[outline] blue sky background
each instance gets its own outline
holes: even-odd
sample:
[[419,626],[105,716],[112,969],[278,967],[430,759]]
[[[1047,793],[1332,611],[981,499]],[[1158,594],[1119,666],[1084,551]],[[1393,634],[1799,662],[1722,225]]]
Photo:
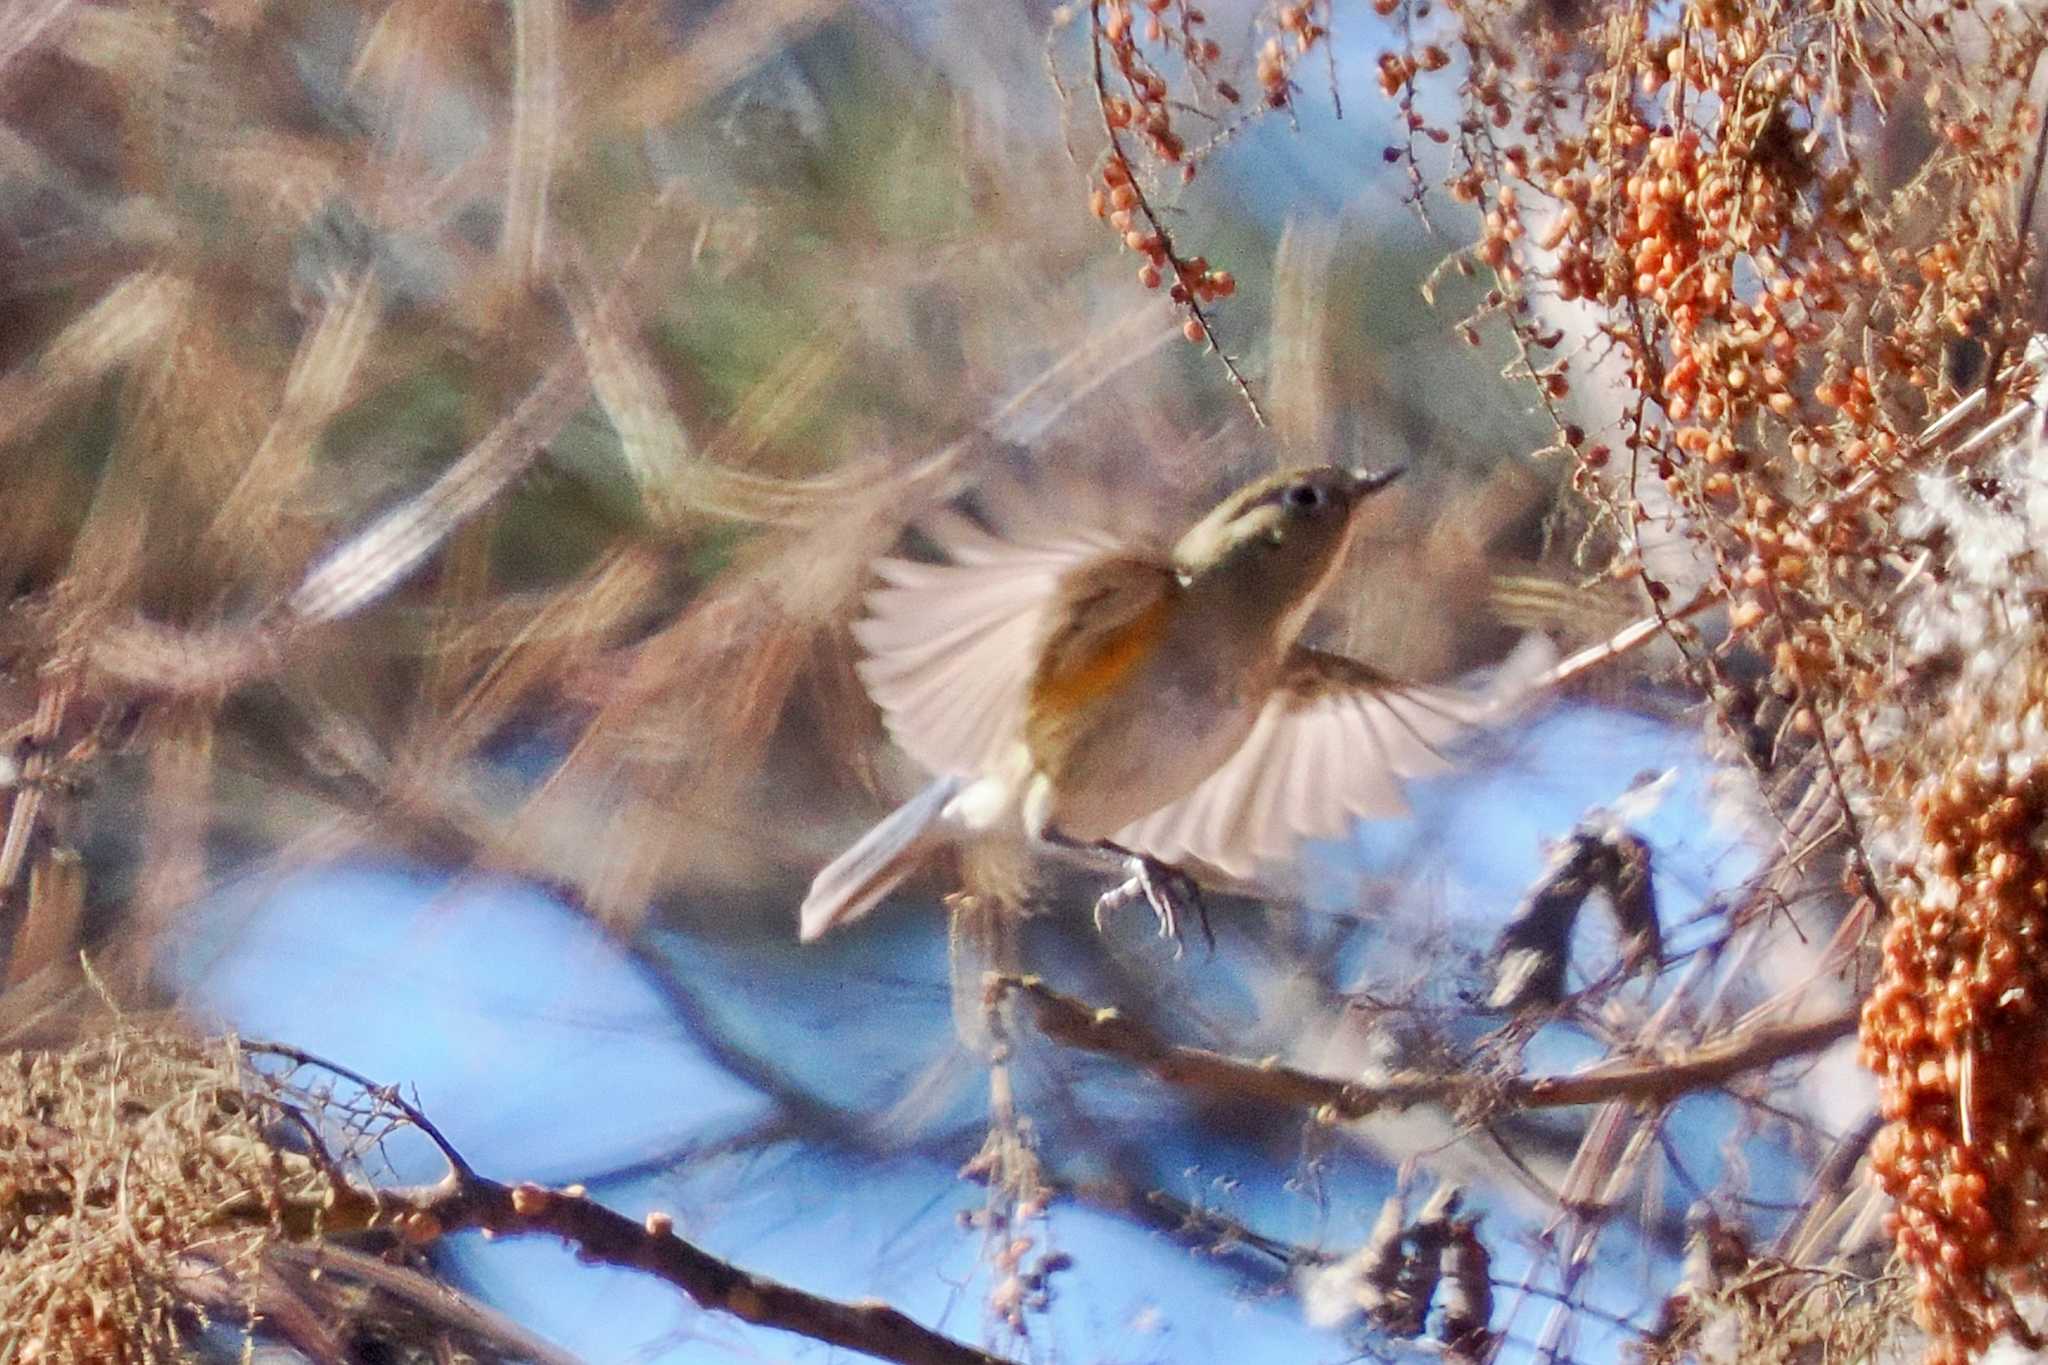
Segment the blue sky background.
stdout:
[[[360,862],[227,887],[205,919],[213,934],[187,944],[171,966],[197,1008],[248,1034],[287,1040],[381,1079],[401,1079],[478,1168],[507,1179],[592,1182],[593,1195],[628,1213],[668,1209],[683,1234],[747,1267],[831,1296],[882,1296],[940,1329],[977,1341],[990,1332],[980,1305],[987,1285],[979,1235],[957,1221],[984,1193],[954,1173],[979,1144],[984,1083],[954,1043],[946,952],[935,909],[884,915],[816,954],[775,941],[708,943],[675,932],[650,939],[730,1039],[780,1065],[814,1099],[878,1117],[935,1073],[940,1097],[896,1153],[766,1133],[782,1104],[700,1047],[640,961],[539,889],[503,880]],[[1415,788],[1415,819],[1361,827],[1353,841],[1314,849],[1330,913],[1351,879],[1410,859],[1424,841],[1443,876],[1431,893],[1480,948],[1541,867],[1542,845],[1647,770],[1677,770],[1677,782],[1640,830],[1653,843],[1664,918],[1675,924],[1748,871],[1748,858],[1713,818],[1695,741],[1652,720],[1570,705],[1533,721],[1500,762]],[[1230,1259],[1202,1255],[1116,1216],[1061,1202],[1039,1234],[1074,1259],[1027,1346],[1034,1359],[1344,1361],[1357,1349],[1342,1334],[1306,1325],[1297,1299]],[[1355,1246],[1395,1177],[1382,1155],[1338,1140],[1312,1199],[1294,1166],[1184,1117],[1177,1097],[1113,1064],[1088,1065],[1089,1111],[1146,1144],[1167,1193],[1224,1212],[1266,1235],[1340,1251]],[[456,1238],[445,1254],[459,1279],[572,1351],[597,1362],[825,1358],[827,1348],[695,1311],[666,1286],[632,1274],[582,1266],[558,1245]],[[1591,1306],[1623,1318],[1651,1309],[1673,1261],[1616,1230],[1583,1290]],[[1696,1096],[1669,1127],[1691,1178],[1717,1179],[1735,1106]],[[1519,1282],[1529,1259],[1511,1234],[1527,1223],[1524,1206],[1476,1189],[1502,1281]],[[1513,1338],[1502,1360],[1526,1359],[1548,1305],[1501,1288],[1500,1312]],[[1773,1145],[1757,1142],[1748,1173],[1762,1198],[1792,1193],[1796,1173]],[[1530,1052],[1532,1067],[1568,1066],[1590,1055],[1585,1042],[1558,1028]],[[1238,968],[1227,948],[1216,960],[1158,961],[1158,971],[1225,978]],[[1616,1359],[1618,1336],[1596,1327],[1571,1344],[1575,1360]],[[399,1177],[432,1178],[432,1153],[398,1145]],[[1040,1134],[1048,1164],[1059,1165],[1064,1135],[1049,1113]],[[1441,841],[1440,830],[1487,832]]]

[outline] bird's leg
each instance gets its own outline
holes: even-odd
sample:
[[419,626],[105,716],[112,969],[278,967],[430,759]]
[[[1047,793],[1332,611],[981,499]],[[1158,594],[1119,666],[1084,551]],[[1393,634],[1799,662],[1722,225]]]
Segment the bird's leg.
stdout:
[[1051,828],[1037,830],[1037,837],[1047,844],[1096,859],[1105,855],[1121,862],[1128,878],[1096,899],[1093,915],[1098,932],[1104,931],[1106,916],[1141,899],[1157,917],[1160,936],[1175,941],[1177,956],[1182,948],[1181,924],[1191,906],[1212,955],[1216,942],[1198,885],[1183,870],[1108,840],[1082,842]]
[[1173,939],[1178,956],[1182,949],[1181,925],[1188,908],[1192,906],[1211,955],[1217,945],[1197,882],[1180,869],[1143,854],[1133,852],[1105,840],[1094,847],[1123,858],[1130,875],[1127,880],[1099,897],[1093,910],[1097,932],[1103,931],[1105,916],[1142,898],[1158,919],[1160,937]]

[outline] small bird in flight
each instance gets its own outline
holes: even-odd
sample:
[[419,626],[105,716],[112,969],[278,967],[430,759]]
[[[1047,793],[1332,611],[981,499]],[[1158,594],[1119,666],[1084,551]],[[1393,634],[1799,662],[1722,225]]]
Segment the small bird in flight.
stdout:
[[1131,880],[1102,898],[1097,910],[1143,896],[1170,935],[1193,888],[1182,867],[1198,863],[1242,881],[1307,839],[1339,835],[1353,817],[1392,817],[1406,812],[1399,781],[1445,770],[1442,747],[1462,730],[1498,715],[1503,700],[1401,685],[1363,663],[1299,644],[1298,637],[1343,560],[1360,506],[1400,475],[1321,466],[1263,477],[1229,496],[1166,551],[1094,536],[1008,541],[958,518],[933,531],[948,563],[884,559],[855,637],[867,654],[858,670],[896,742],[935,779],[817,874],[800,909],[800,937],[808,942],[868,911],[942,847],[991,832],[1013,831],[1041,843],[1125,859]]

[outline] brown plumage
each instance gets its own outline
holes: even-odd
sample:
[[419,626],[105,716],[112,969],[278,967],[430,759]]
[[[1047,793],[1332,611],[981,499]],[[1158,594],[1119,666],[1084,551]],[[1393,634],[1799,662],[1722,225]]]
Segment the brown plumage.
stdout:
[[1498,708],[1498,699],[1396,685],[1365,664],[1300,646],[1296,639],[1347,551],[1357,506],[1392,479],[1325,466],[1275,475],[1239,489],[1165,551],[1093,538],[1011,543],[959,520],[933,528],[948,565],[883,560],[857,638],[869,654],[860,672],[896,740],[939,780],[819,874],[802,910],[805,939],[863,913],[945,839],[1007,826],[1035,839],[1111,847],[1166,864],[1197,863],[1242,880],[1289,853],[1301,838],[1337,835],[1354,816],[1385,817],[1404,811],[1399,780],[1442,770],[1445,743]]

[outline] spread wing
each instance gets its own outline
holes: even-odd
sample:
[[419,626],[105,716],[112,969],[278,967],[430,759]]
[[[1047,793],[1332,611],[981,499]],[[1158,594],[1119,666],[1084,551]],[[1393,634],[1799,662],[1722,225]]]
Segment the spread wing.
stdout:
[[1009,542],[956,515],[933,521],[926,529],[950,562],[931,564],[901,559],[881,559],[874,568],[880,584],[867,598],[868,615],[852,628],[867,656],[857,668],[871,696],[883,711],[892,739],[926,769],[938,775],[976,776],[993,766],[1021,731],[1027,691],[1046,629],[1045,616],[1066,574],[1088,563],[1128,548],[1106,537],[1077,536]]
[[1239,880],[1290,854],[1301,839],[1333,837],[1345,831],[1353,818],[1389,818],[1407,813],[1400,782],[1446,771],[1456,738],[1474,727],[1499,722],[1526,693],[1529,680],[1549,665],[1553,652],[1544,638],[1530,635],[1500,669],[1485,692],[1401,685],[1356,660],[1298,646],[1290,653],[1282,683],[1266,703],[1243,745],[1220,768],[1186,796],[1120,831],[1115,842],[1171,864],[1199,860]]

